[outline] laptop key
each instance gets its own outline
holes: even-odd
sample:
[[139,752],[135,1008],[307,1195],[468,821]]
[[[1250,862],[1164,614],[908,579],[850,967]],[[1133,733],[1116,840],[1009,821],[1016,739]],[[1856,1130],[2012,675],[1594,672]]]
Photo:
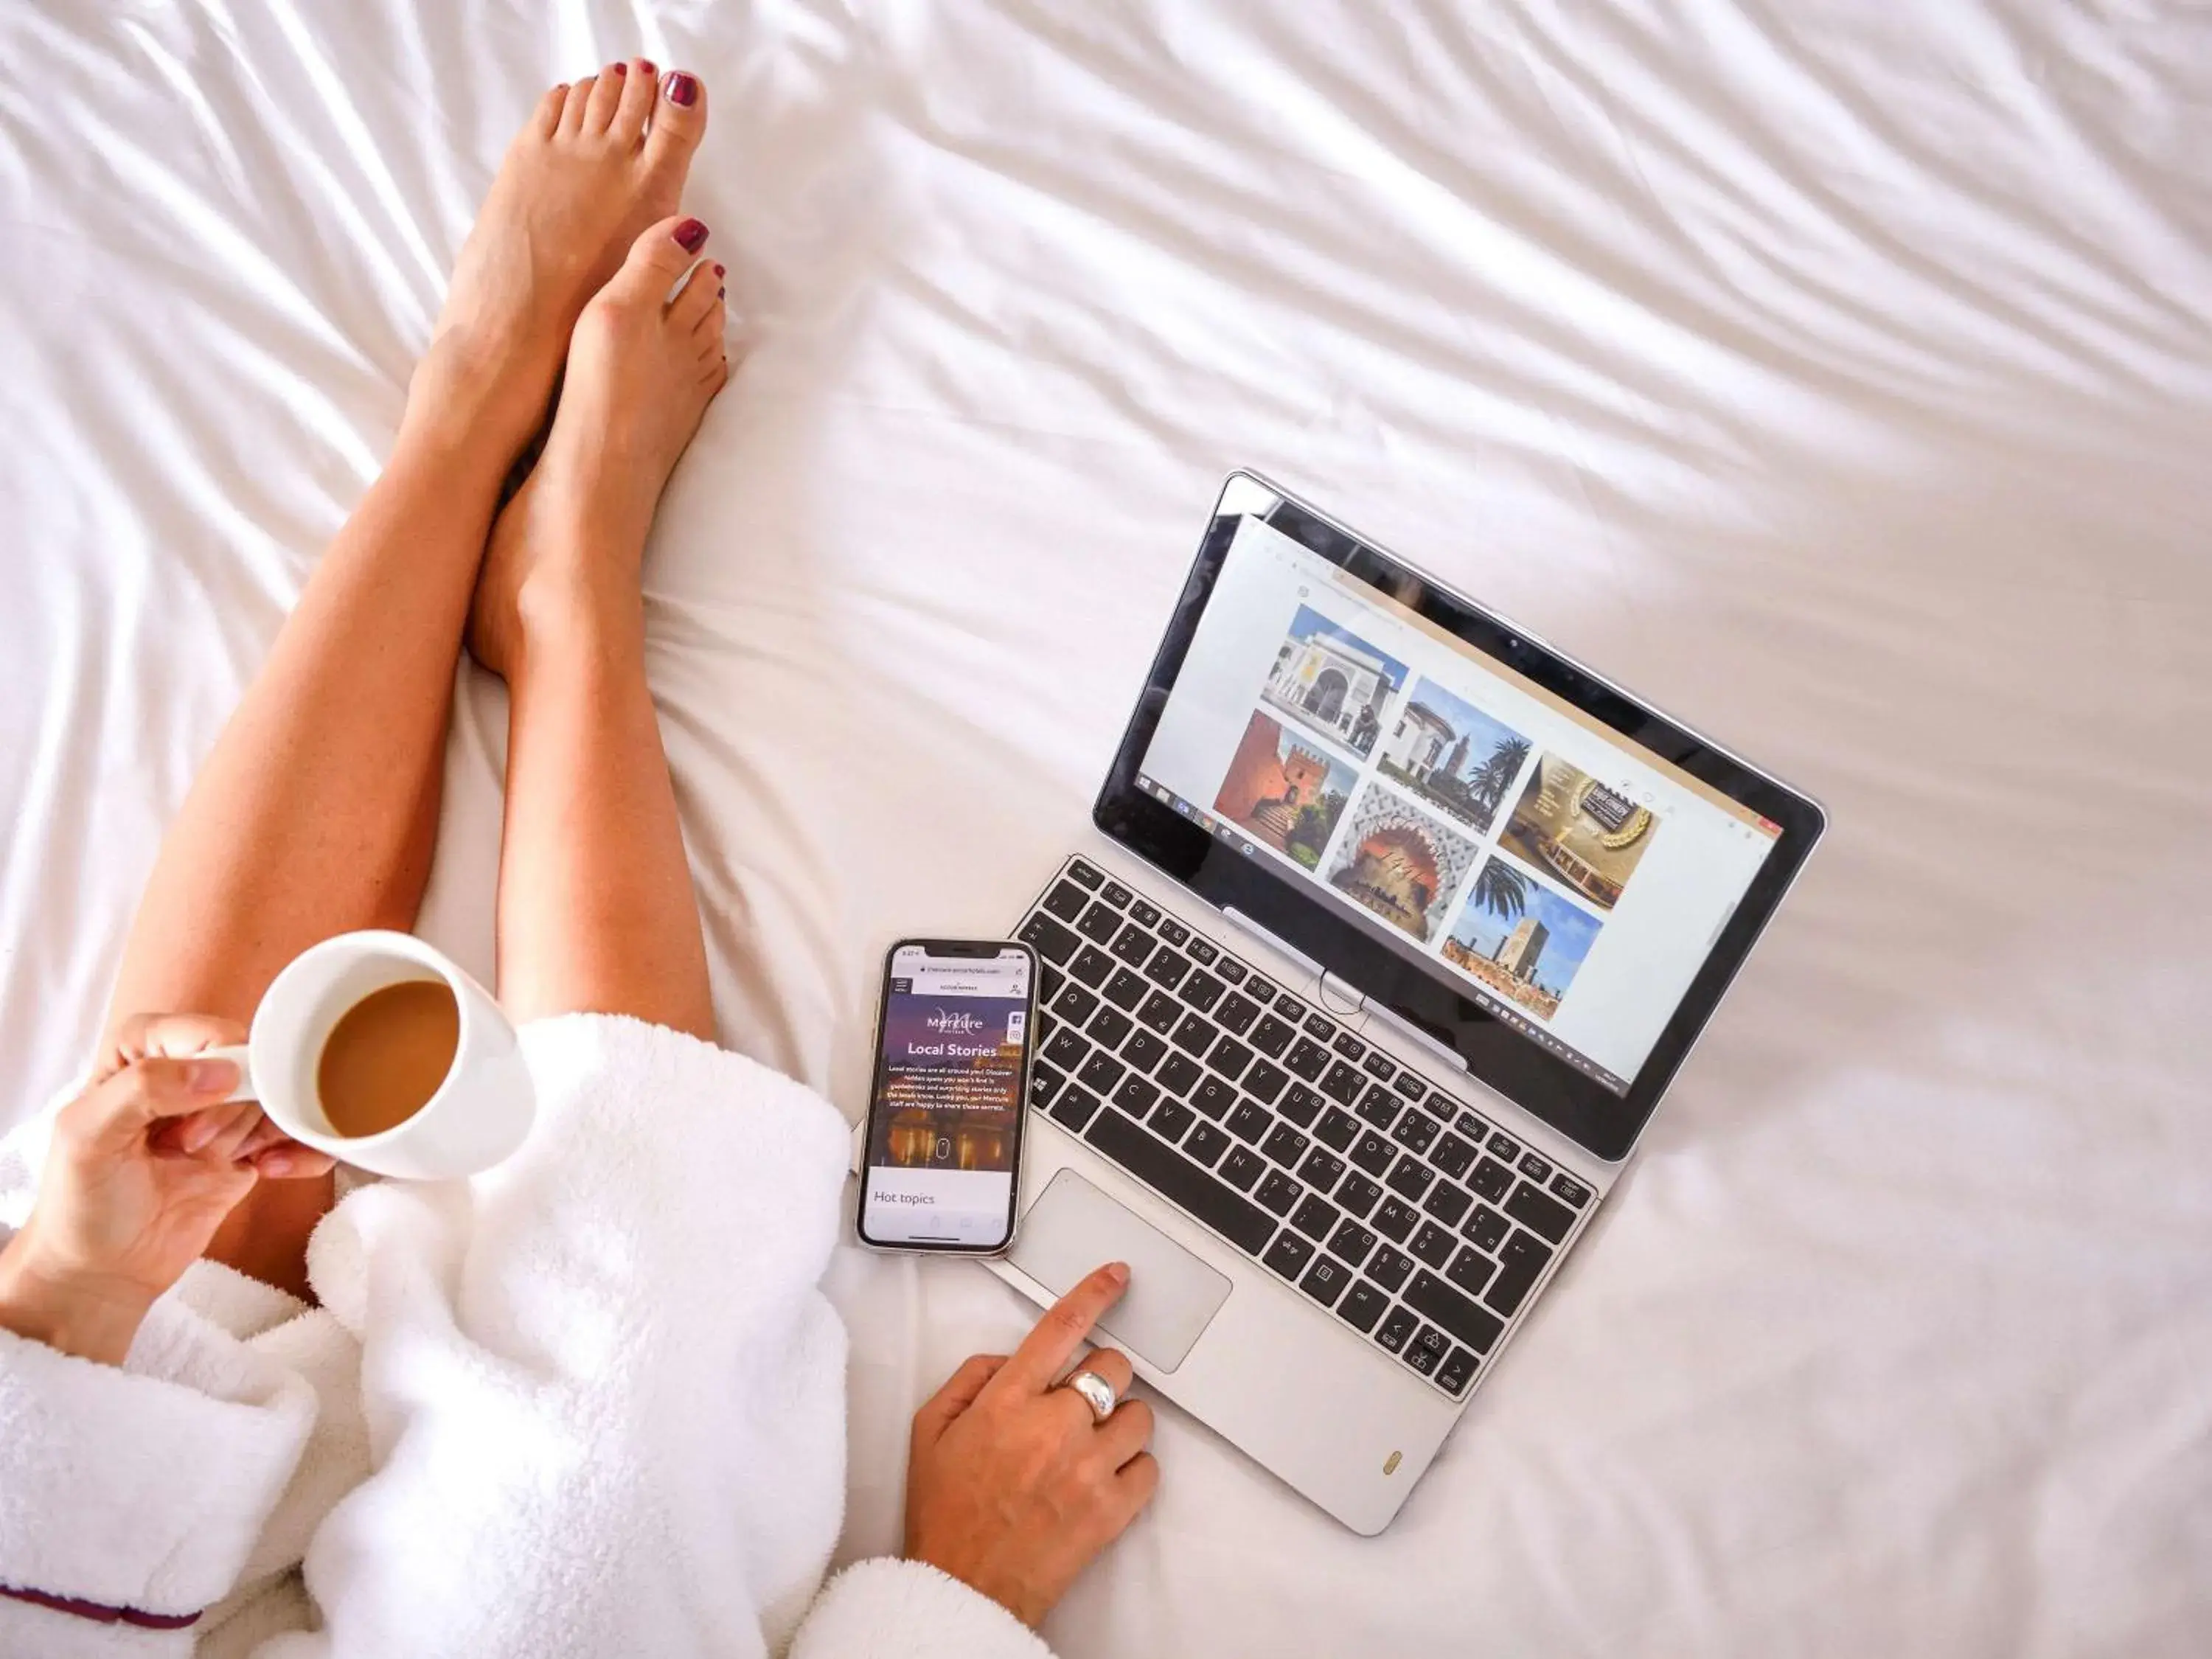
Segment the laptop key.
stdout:
[[1118,909],[1127,906],[1134,896],[1131,890],[1117,882],[1109,881],[1103,890],[1103,896],[1105,902]]
[[1079,1032],[1063,1025],[1049,1040],[1043,1051],[1043,1057],[1064,1070],[1071,1070],[1080,1065],[1091,1047]]
[[1091,1091],[1103,1096],[1111,1093],[1118,1085],[1127,1068],[1113,1056],[1102,1051],[1094,1051],[1077,1074],[1078,1080]]
[[1390,1166],[1395,1154],[1390,1144],[1376,1131],[1368,1129],[1362,1132],[1350,1153],[1352,1161],[1370,1175],[1382,1176]]
[[1092,945],[1085,945],[1066,968],[1070,975],[1094,989],[1102,985],[1114,970],[1114,963],[1111,958]]
[[1167,942],[1173,945],[1182,946],[1188,944],[1191,937],[1190,929],[1171,918],[1166,918],[1158,922],[1156,929]]
[[1099,1006],[1099,999],[1092,991],[1078,983],[1072,981],[1065,985],[1051,1004],[1052,1013],[1079,1025],[1089,1018]]
[[1029,1089],[1029,1101],[1031,1107],[1039,1110],[1046,1108],[1066,1081],[1063,1074],[1052,1066],[1040,1060],[1032,1065]]
[[1395,1075],[1397,1069],[1395,1064],[1378,1050],[1369,1054],[1362,1063],[1362,1069],[1380,1081],[1387,1082]]
[[1322,1092],[1346,1106],[1351,1106],[1358,1100],[1366,1085],[1359,1073],[1350,1065],[1340,1061],[1333,1064],[1318,1085]]
[[1205,1057],[1208,1067],[1230,1081],[1236,1081],[1254,1057],[1250,1049],[1231,1037],[1223,1037]]
[[1240,992],[1228,994],[1213,1012],[1215,1018],[1229,1030],[1240,1036],[1249,1030],[1260,1014],[1260,1008]]
[[1192,1105],[1208,1118],[1218,1121],[1237,1103],[1235,1090],[1218,1079],[1209,1075],[1202,1077],[1196,1089],[1187,1091],[1187,1097]]
[[1516,1230],[1500,1252],[1501,1271],[1484,1299],[1489,1307],[1508,1318],[1516,1312],[1552,1257],[1551,1250],[1527,1232]]
[[1338,1152],[1346,1152],[1358,1137],[1360,1131],[1358,1123],[1339,1108],[1331,1107],[1323,1112],[1315,1127],[1316,1136]]
[[1201,964],[1211,966],[1219,956],[1217,947],[1202,939],[1194,937],[1186,947],[1192,957]]
[[1177,1047],[1194,1055],[1202,1054],[1215,1042],[1218,1034],[1214,1027],[1195,1012],[1184,1016],[1172,1034],[1171,1040]]
[[1040,1004],[1048,1004],[1056,997],[1066,981],[1064,973],[1059,969],[1048,963],[1041,968],[1038,996]]
[[1592,1194],[1590,1189],[1562,1171],[1555,1175],[1550,1183],[1550,1190],[1577,1209],[1586,1205]]
[[1075,859],[1067,867],[1066,874],[1081,886],[1094,891],[1099,889],[1103,880],[1103,872],[1082,859]]
[[1352,1280],[1351,1270],[1325,1255],[1316,1259],[1299,1284],[1299,1288],[1325,1308],[1333,1306]]
[[1425,1152],[1436,1137],[1440,1127],[1435,1120],[1416,1108],[1408,1107],[1392,1131],[1394,1139],[1417,1153]]
[[1562,1242],[1573,1224],[1574,1212],[1528,1182],[1522,1182],[1503,1205],[1505,1212],[1553,1244]]
[[1062,1091],[1049,1110],[1049,1115],[1072,1130],[1080,1133],[1099,1110],[1100,1103],[1097,1097],[1079,1086],[1071,1085]]
[[1141,967],[1157,947],[1155,939],[1148,932],[1133,922],[1125,926],[1109,947],[1111,954],[1133,967]]
[[1192,974],[1181,985],[1179,994],[1185,1003],[1202,1012],[1211,1010],[1226,991],[1225,984],[1211,975],[1201,970]]
[[1478,1156],[1476,1150],[1454,1133],[1446,1133],[1431,1152],[1431,1160],[1447,1175],[1455,1179],[1463,1179]]
[[1334,1200],[1353,1215],[1364,1217],[1383,1196],[1382,1188],[1364,1175],[1355,1172],[1346,1176],[1334,1188]]
[[1436,1373],[1434,1381],[1448,1393],[1456,1398],[1464,1394],[1473,1379],[1479,1363],[1465,1347],[1455,1346]]
[[1540,1184],[1548,1180],[1553,1172],[1553,1166],[1533,1151],[1525,1152],[1516,1165],[1521,1173]]
[[1134,1028],[1128,1018],[1116,1008],[1107,1006],[1100,1009],[1085,1029],[1094,1041],[1107,1048],[1117,1048]]
[[1125,967],[1115,970],[1102,993],[1107,1000],[1123,1011],[1133,1010],[1144,1000],[1148,988],[1140,977]]
[[1085,889],[1070,880],[1062,880],[1054,885],[1042,901],[1042,908],[1063,921],[1073,922],[1081,916],[1090,902]]
[[1428,1092],[1425,1085],[1410,1072],[1401,1072],[1390,1085],[1412,1103],[1419,1103]]
[[1470,1295],[1480,1297],[1498,1269],[1498,1264],[1489,1257],[1468,1246],[1462,1246],[1445,1271],[1446,1279]]
[[1107,1157],[1248,1254],[1257,1254],[1276,1230],[1273,1218],[1124,1115],[1108,1111],[1097,1115],[1084,1134],[1086,1140]]
[[1308,1137],[1291,1126],[1279,1122],[1270,1130],[1261,1146],[1261,1151],[1270,1160],[1287,1168],[1295,1166],[1310,1144]]
[[1164,992],[1154,990],[1146,996],[1137,1012],[1139,1021],[1160,1036],[1165,1036],[1174,1030],[1183,1014],[1181,1007]]
[[1345,1031],[1337,1036],[1332,1044],[1333,1049],[1348,1060],[1357,1062],[1366,1054],[1366,1045],[1348,1031]]
[[1386,1289],[1394,1292],[1403,1284],[1416,1265],[1411,1258],[1388,1243],[1379,1248],[1366,1266],[1366,1273]]
[[1223,1178],[1240,1191],[1249,1191],[1267,1167],[1256,1153],[1247,1146],[1233,1145],[1221,1164],[1219,1171]]
[[1149,1072],[1169,1053],[1165,1044],[1150,1030],[1139,1028],[1121,1044],[1119,1052],[1123,1059],[1139,1070]]
[[1076,924],[1079,931],[1096,943],[1103,945],[1110,941],[1122,927],[1121,919],[1117,913],[1103,903],[1093,902]]
[[1223,1132],[1212,1123],[1200,1121],[1182,1143],[1184,1152],[1201,1164],[1210,1168],[1218,1162],[1224,1152],[1233,1144]]
[[1467,1194],[1447,1181],[1437,1183],[1423,1202],[1423,1209],[1447,1228],[1456,1227],[1473,1201]]
[[1254,1194],[1261,1206],[1279,1217],[1287,1215],[1304,1193],[1301,1185],[1280,1170],[1271,1170],[1261,1181]]
[[1339,1316],[1355,1329],[1364,1333],[1371,1331],[1389,1303],[1389,1297],[1363,1279],[1352,1285],[1336,1309]]
[[1278,988],[1255,973],[1248,977],[1244,988],[1244,994],[1255,1002],[1263,1006],[1270,1002],[1277,994]]
[[1268,1061],[1262,1060],[1253,1065],[1242,1081],[1245,1090],[1264,1102],[1273,1104],[1290,1081],[1287,1075]]
[[1517,1158],[1522,1149],[1519,1144],[1501,1132],[1491,1135],[1487,1150],[1510,1163]]
[[1253,1046],[1271,1059],[1279,1059],[1297,1036],[1295,1027],[1282,1021],[1271,1012],[1261,1018],[1249,1034],[1249,1040]]
[[1172,990],[1180,984],[1191,969],[1190,961],[1172,947],[1163,945],[1145,969],[1146,976],[1166,989]]
[[1504,1328],[1502,1322],[1431,1272],[1425,1269],[1417,1271],[1404,1293],[1404,1303],[1478,1353],[1487,1353]]
[[1310,1186],[1320,1190],[1328,1190],[1334,1188],[1346,1169],[1344,1162],[1322,1146],[1316,1146],[1306,1154],[1297,1172]]
[[1233,958],[1223,956],[1214,966],[1214,971],[1223,979],[1232,984],[1239,982],[1245,977],[1247,970],[1243,965]]
[[1307,1012],[1306,1006],[1286,994],[1278,996],[1273,1006],[1273,1015],[1294,1025],[1304,1018]]
[[1354,1267],[1364,1261],[1378,1242],[1377,1235],[1352,1219],[1347,1218],[1340,1222],[1328,1243],[1328,1249]]
[[1483,1197],[1495,1202],[1502,1200],[1511,1187],[1514,1179],[1511,1170],[1504,1164],[1493,1158],[1484,1158],[1468,1178],[1469,1184]]
[[1394,1353],[1401,1352],[1419,1326],[1420,1322],[1418,1316],[1402,1306],[1392,1310],[1375,1332],[1375,1340],[1379,1346]]
[[[1170,1141],[1179,1141],[1197,1119],[1191,1109],[1170,1097],[1162,1099],[1147,1120],[1154,1130]],[[1207,1124],[1206,1127],[1211,1131],[1213,1126]]]
[[1188,1096],[1193,1085],[1201,1079],[1203,1073],[1197,1063],[1182,1054],[1170,1054],[1153,1074],[1164,1088],[1179,1096]]
[[1311,1036],[1324,1043],[1329,1041],[1336,1033],[1337,1028],[1334,1023],[1318,1012],[1309,1013],[1304,1023],[1304,1029]]
[[1451,1346],[1448,1339],[1432,1327],[1424,1325],[1408,1344],[1401,1357],[1404,1364],[1424,1376],[1431,1375],[1437,1368]]
[[1225,1126],[1230,1133],[1249,1144],[1257,1145],[1267,1134],[1273,1123],[1273,1115],[1253,1102],[1239,1100],[1229,1113]]
[[1068,961],[1081,945],[1079,936],[1048,916],[1040,913],[1030,916],[1016,937],[1033,946],[1048,963],[1057,964]]
[[1495,1254],[1510,1232],[1510,1224],[1504,1215],[1486,1205],[1478,1205],[1462,1231],[1481,1249]]
[[1340,1217],[1335,1207],[1316,1194],[1308,1194],[1291,1218],[1291,1224],[1317,1243],[1328,1237]]
[[1394,1243],[1403,1243],[1419,1219],[1417,1211],[1396,1198],[1387,1197],[1371,1217],[1371,1224],[1376,1231]]
[[1287,1093],[1275,1103],[1278,1113],[1302,1127],[1310,1128],[1325,1104],[1321,1097],[1302,1085],[1291,1085]]
[[1156,1086],[1139,1077],[1133,1075],[1127,1078],[1114,1090],[1111,1098],[1114,1104],[1133,1117],[1145,1118],[1161,1095]]
[[1128,913],[1134,921],[1147,927],[1156,927],[1163,918],[1163,913],[1156,907],[1143,900],[1138,900],[1130,905]]
[[1393,1191],[1410,1201],[1417,1201],[1422,1198],[1435,1178],[1433,1171],[1410,1154],[1402,1154],[1385,1178],[1385,1184]]
[[1379,1129],[1389,1129],[1400,1114],[1401,1103],[1398,1097],[1382,1085],[1369,1085],[1356,1107],[1359,1115]]
[[1431,1221],[1424,1221],[1407,1247],[1414,1255],[1432,1267],[1441,1268],[1449,1262],[1457,1245],[1450,1232]]
[[1279,1234],[1261,1259],[1265,1265],[1285,1279],[1295,1280],[1314,1254],[1314,1246],[1308,1241],[1285,1227]]
[[1317,1081],[1330,1062],[1326,1050],[1309,1038],[1302,1037],[1296,1042],[1283,1058],[1283,1066],[1309,1083]]

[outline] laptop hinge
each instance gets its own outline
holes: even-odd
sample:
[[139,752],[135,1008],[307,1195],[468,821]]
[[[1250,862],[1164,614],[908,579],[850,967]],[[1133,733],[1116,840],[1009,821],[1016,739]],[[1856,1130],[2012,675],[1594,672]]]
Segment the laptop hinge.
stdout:
[[1468,1069],[1466,1060],[1457,1049],[1420,1028],[1371,999],[1364,999],[1364,1005],[1367,1013],[1388,1024],[1401,1037],[1437,1055],[1455,1074],[1468,1074]]
[[1318,980],[1327,976],[1328,970],[1312,957],[1288,945],[1267,929],[1237,908],[1224,906],[1220,908],[1220,914],[1261,940],[1274,951],[1291,958]]

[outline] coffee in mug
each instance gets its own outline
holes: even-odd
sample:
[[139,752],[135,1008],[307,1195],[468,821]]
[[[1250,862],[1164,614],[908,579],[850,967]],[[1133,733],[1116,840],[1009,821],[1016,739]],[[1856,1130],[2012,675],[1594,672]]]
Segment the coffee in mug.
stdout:
[[317,1092],[331,1132],[349,1139],[381,1133],[413,1117],[434,1097],[451,1070],[459,1040],[460,1006],[452,988],[441,979],[402,981],[373,991],[341,1015],[324,1043],[317,1066]]

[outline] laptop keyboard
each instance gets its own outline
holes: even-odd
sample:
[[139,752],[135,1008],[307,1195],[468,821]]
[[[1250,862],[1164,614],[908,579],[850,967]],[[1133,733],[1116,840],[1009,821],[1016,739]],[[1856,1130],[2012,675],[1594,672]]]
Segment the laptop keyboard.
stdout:
[[1591,1189],[1481,1118],[1430,1079],[1400,1064],[1079,857],[1065,865],[1017,933],[1044,962],[1030,1103],[1444,1393],[1460,1400],[1590,1205]]

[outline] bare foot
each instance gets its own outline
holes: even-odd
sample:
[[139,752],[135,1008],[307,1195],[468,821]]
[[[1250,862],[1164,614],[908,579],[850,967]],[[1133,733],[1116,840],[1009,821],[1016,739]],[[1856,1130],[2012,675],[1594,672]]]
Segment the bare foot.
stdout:
[[[560,404],[542,456],[527,481],[495,522],[472,606],[467,644],[480,664],[508,676],[534,627],[614,601],[635,606],[644,541],[663,488],[710,402],[728,379],[720,265],[693,265],[692,246],[681,234],[690,222],[671,217],[639,235],[615,276],[586,305],[570,340]],[[689,268],[690,277],[672,300],[671,290]]]
[[[663,76],[641,58],[550,91],[513,143],[460,253],[431,348],[410,386],[409,418],[459,420],[477,428],[489,422],[518,449],[542,422],[574,326],[586,301],[611,278],[642,228],[674,212],[708,117],[703,85],[680,70]],[[690,234],[703,241],[706,228],[695,221]]]

